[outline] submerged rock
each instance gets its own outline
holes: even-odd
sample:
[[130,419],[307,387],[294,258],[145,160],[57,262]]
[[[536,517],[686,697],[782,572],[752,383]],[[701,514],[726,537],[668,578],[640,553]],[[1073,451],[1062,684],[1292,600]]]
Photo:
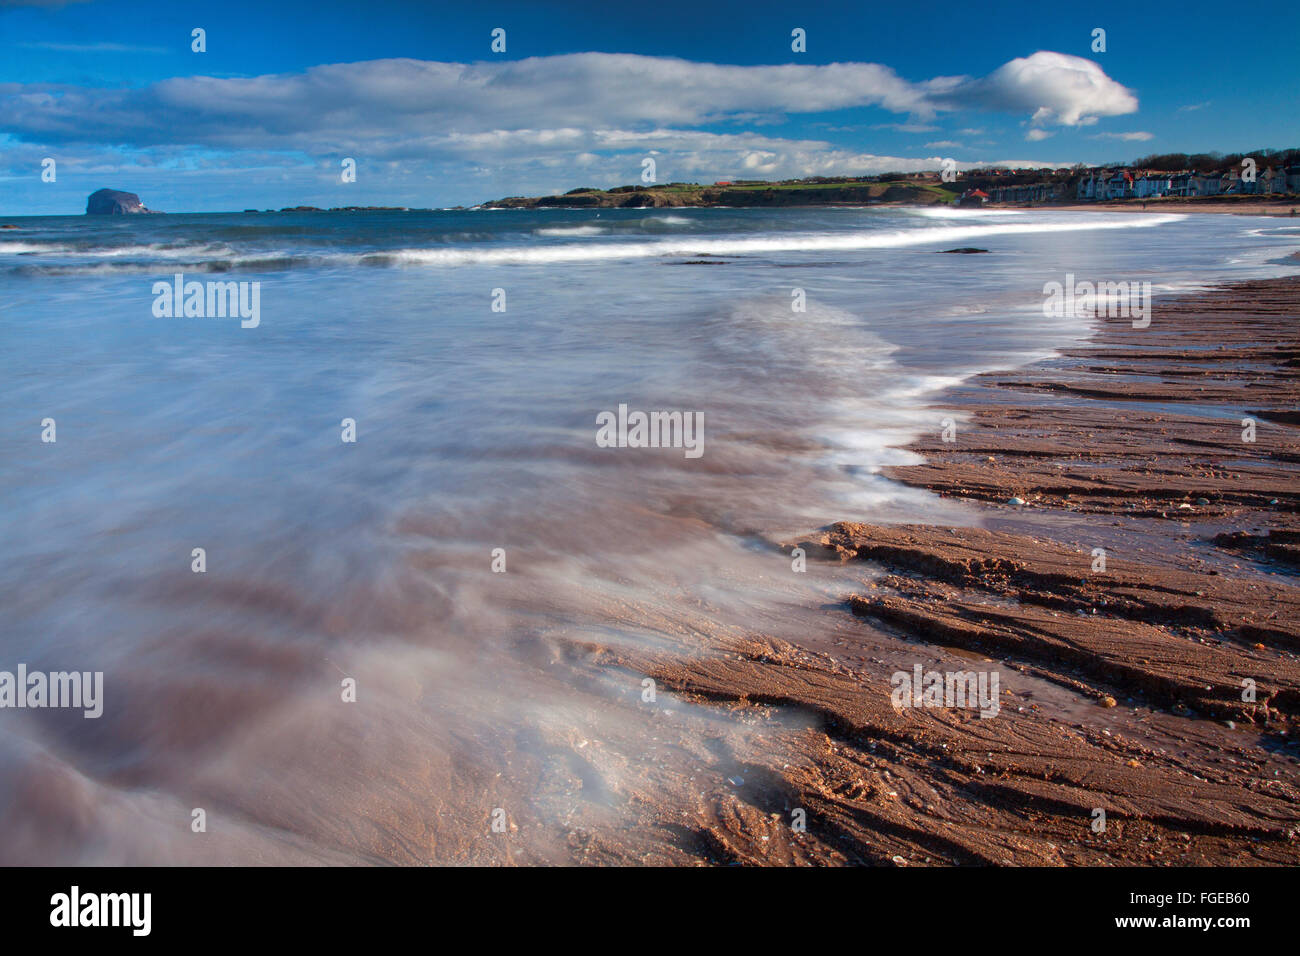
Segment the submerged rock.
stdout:
[[149,211],[136,194],[105,188],[92,193],[88,198],[86,215],[114,215],[148,213]]

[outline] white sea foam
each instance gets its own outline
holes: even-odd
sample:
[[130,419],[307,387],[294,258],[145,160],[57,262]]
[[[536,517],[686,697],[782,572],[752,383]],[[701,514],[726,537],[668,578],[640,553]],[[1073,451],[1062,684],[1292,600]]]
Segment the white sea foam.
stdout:
[[380,254],[402,264],[443,266],[471,264],[556,263],[700,255],[726,256],[780,252],[843,252],[978,240],[989,236],[1146,228],[1176,222],[1184,218],[1175,214],[1118,220],[1040,222],[1021,222],[982,226],[956,226],[888,231],[869,231],[834,234],[795,233],[744,239],[671,239],[603,244],[559,244],[545,247],[511,246],[492,248],[411,248]]
[[10,242],[0,242],[0,254],[34,254],[95,259],[136,258],[156,260],[191,259],[212,256],[223,257],[233,255],[235,251],[227,245],[208,244],[186,245],[157,244],[131,245],[109,248],[83,248],[66,244]]
[[1009,210],[995,209],[971,208],[952,206],[931,206],[927,207],[903,207],[908,214],[931,219],[978,219],[1011,216],[1021,216],[1026,214],[1021,210],[1013,209]]
[[585,225],[577,226],[547,227],[535,229],[534,235],[553,237],[576,237],[602,235],[608,231],[604,228],[599,226]]
[[0,254],[16,255],[38,253],[55,253],[64,251],[69,247],[45,244],[38,244],[19,242],[0,242]]

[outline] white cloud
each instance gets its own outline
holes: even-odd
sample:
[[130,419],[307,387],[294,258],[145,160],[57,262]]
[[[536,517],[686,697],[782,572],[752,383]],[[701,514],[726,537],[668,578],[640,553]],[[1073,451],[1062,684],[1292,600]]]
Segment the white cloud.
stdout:
[[[170,79],[142,88],[90,88],[67,85],[0,83],[0,125],[14,145],[80,149],[99,160],[179,170],[206,163],[210,168],[336,166],[339,156],[355,156],[371,181],[459,183],[465,188],[538,192],[569,188],[577,170],[593,186],[636,182],[642,156],[657,150],[659,181],[745,176],[788,178],[936,169],[942,157],[898,157],[857,151],[819,140],[764,135],[754,128],[786,116],[856,108],[881,108],[907,117],[890,127],[907,133],[937,130],[931,121],[941,113],[958,110],[1010,111],[1031,118],[1030,142],[1046,138],[1048,124],[1083,125],[1136,108],[1136,99],[1092,62],[1059,54],[1041,52],[1010,62],[983,79],[940,77],[913,83],[880,64],[733,66],[637,55],[590,53],[466,64],[394,59],[316,66],[302,72],[241,78],[197,76]],[[935,150],[959,145],[944,139],[927,145]]]
[[1014,59],[1000,67],[984,79],[961,85],[951,95],[952,101],[1007,112],[1030,112],[1034,123],[1041,125],[1089,126],[1100,117],[1130,114],[1138,109],[1138,100],[1132,92],[1106,75],[1099,65],[1088,59],[1054,52],[1040,51],[1028,57]]
[[[1076,125],[1136,109],[1136,99],[1092,62],[1061,54],[1041,52],[1006,64],[982,80],[947,76],[914,84],[879,64],[732,66],[626,54],[585,53],[502,62],[464,64],[398,59],[315,66],[301,73],[239,78],[199,76],[169,79],[141,89],[100,89],[32,84],[0,84],[0,124],[24,140],[57,143],[189,144],[223,148],[402,151],[402,144],[469,136],[531,133],[539,147],[560,144],[571,131],[607,128],[639,130],[736,122],[760,115],[786,115],[875,106],[911,117],[897,128],[918,132],[934,129],[923,121],[944,109],[971,108],[1031,113],[1034,123]],[[552,145],[539,140],[544,130],[558,131]]]
[[1054,169],[1067,168],[1074,165],[1075,161],[1056,160],[1050,161],[1039,159],[1002,159],[979,164],[1013,169],[1036,169],[1045,168]]
[[1044,140],[1054,135],[1052,132],[1039,128],[1031,128],[1025,135],[1026,140],[1032,142],[1036,142]]
[[1154,138],[1153,133],[1142,131],[1133,131],[1131,132],[1114,132],[1097,134],[1091,138],[1098,139],[1114,139],[1124,141],[1148,141]]
[[912,133],[921,133],[938,131],[940,127],[923,123],[911,122],[905,122],[903,123],[888,123],[874,124],[871,128],[877,130],[887,129],[899,132]]

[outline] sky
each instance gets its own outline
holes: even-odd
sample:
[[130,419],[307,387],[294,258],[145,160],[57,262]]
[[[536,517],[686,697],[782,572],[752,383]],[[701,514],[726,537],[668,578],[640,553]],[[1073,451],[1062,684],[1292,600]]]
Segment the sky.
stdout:
[[[948,3],[579,0],[451,3],[137,0],[0,0],[0,215],[81,214],[88,194],[104,186],[138,193],[150,208],[174,213],[349,204],[436,207],[639,182],[648,156],[658,182],[841,176],[986,164],[1045,166],[1122,162],[1157,152],[1239,152],[1300,146],[1300,18],[1288,5]],[[494,30],[504,30],[504,51],[492,49]],[[204,51],[194,51],[193,30],[204,30]],[[355,162],[355,181],[344,181],[344,160]],[[793,50],[795,29],[803,31],[805,50]]]

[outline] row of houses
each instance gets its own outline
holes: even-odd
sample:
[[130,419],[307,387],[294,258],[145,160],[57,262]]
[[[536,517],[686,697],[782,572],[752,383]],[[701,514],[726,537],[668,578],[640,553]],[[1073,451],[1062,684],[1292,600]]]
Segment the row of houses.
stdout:
[[1240,170],[1234,168],[1222,173],[1211,173],[1139,171],[1136,176],[1131,170],[1094,170],[1080,178],[1076,185],[1076,199],[1087,201],[1136,198],[1143,199],[1170,196],[1188,197],[1245,194],[1274,195],[1300,192],[1300,165],[1284,169],[1269,167],[1249,180],[1243,178]]

